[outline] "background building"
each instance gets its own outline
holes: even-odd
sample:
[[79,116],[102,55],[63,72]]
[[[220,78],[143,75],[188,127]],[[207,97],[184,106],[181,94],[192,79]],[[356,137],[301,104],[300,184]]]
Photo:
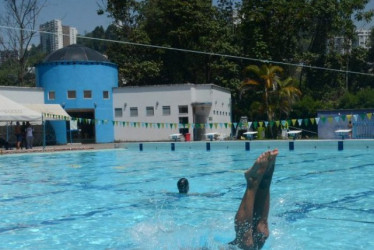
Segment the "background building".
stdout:
[[[180,133],[193,140],[206,140],[206,133],[216,133],[222,139],[231,135],[231,95],[229,90],[212,84],[187,84],[165,85],[133,87],[118,87],[118,68],[100,53],[81,45],[70,45],[48,55],[42,63],[36,65],[36,80],[37,88],[20,87],[0,88],[1,94],[19,103],[30,104],[60,104],[72,118],[74,122],[64,121],[48,121],[47,143],[52,140],[58,144],[66,144],[72,138],[72,142],[93,143],[104,143],[118,141],[163,141],[170,140],[170,134]],[[69,133],[72,129],[74,124],[74,133]]]
[[114,88],[113,92],[114,114],[115,121],[126,122],[125,126],[115,126],[115,139],[119,141],[157,141],[168,140],[171,134],[179,133],[184,135],[188,134],[193,141],[205,140],[207,133],[218,133],[222,139],[230,136],[231,132],[231,126],[227,125],[231,122],[231,95],[229,90],[212,84],[177,84],[175,85],[164,85]]
[[[36,66],[37,72],[37,86],[44,88],[45,103],[50,104],[60,104],[68,112],[70,116],[83,119],[78,121],[78,133],[74,135],[76,140],[83,142],[94,142],[98,143],[113,142],[114,138],[113,123],[113,110],[112,89],[118,86],[118,70],[116,65],[110,62],[101,54],[89,48],[79,45],[71,45],[56,51],[46,57],[44,61]],[[58,123],[59,124],[52,124],[55,130],[69,130],[69,128]],[[67,143],[66,133],[65,136],[56,139],[60,144]],[[87,123],[85,119],[89,120]],[[103,123],[100,121],[107,121]]]
[[333,50],[341,54],[343,54],[350,53],[352,48],[356,48],[358,47],[366,49],[368,49],[371,47],[370,42],[370,38],[371,30],[359,29],[357,30],[356,31],[356,36],[352,43],[352,41],[351,40],[347,40],[346,38],[342,36],[338,36],[333,38],[329,40],[329,45],[332,45]]
[[49,22],[43,23],[45,24],[40,25],[40,33],[41,45],[44,52],[49,53],[57,50],[69,45],[76,44],[77,33],[77,29],[73,27],[67,26],[63,26],[60,20],[55,19]]
[[353,46],[356,47],[361,47],[367,49],[369,49],[371,47],[370,44],[370,36],[371,32],[370,30],[360,29],[356,31],[357,39],[354,43]]

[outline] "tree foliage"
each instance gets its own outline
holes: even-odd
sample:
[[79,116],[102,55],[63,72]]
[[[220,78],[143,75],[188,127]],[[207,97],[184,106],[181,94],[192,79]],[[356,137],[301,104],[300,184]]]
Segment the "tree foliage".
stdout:
[[26,75],[29,74],[29,48],[32,39],[35,35],[37,31],[36,21],[45,3],[38,0],[25,0],[21,1],[13,0],[5,0],[4,8],[0,20],[1,24],[10,28],[1,33],[0,40],[0,44],[3,50],[10,51],[17,51],[18,57],[14,60],[12,60],[13,68],[12,78],[16,79],[16,84],[21,86],[25,85]]
[[[132,85],[157,84],[169,84],[190,82],[199,83],[213,83],[230,89],[232,93],[234,120],[238,120],[241,115],[246,115],[252,118],[270,119],[284,117],[305,111],[308,115],[313,109],[306,111],[304,105],[313,103],[312,107],[325,108],[338,108],[341,96],[348,92],[354,95],[363,88],[371,87],[372,77],[322,69],[327,68],[367,73],[374,72],[374,50],[353,49],[352,44],[355,39],[355,21],[370,21],[374,12],[365,10],[368,0],[328,0],[324,1],[312,0],[271,0],[267,1],[257,0],[243,0],[234,5],[232,0],[220,0],[216,1],[196,0],[183,1],[177,0],[106,0],[105,11],[115,19],[117,35],[121,40],[146,45],[153,45],[180,49],[176,50],[121,44],[112,44],[107,48],[110,59],[119,65],[120,73],[124,83]],[[241,92],[241,83],[246,76],[245,66],[254,63],[249,60],[235,59],[231,57],[214,56],[213,53],[242,56],[264,62],[271,61],[293,63],[301,66],[281,65],[285,75],[291,76],[293,80],[285,78],[276,83],[277,94],[271,88],[262,88],[262,95],[269,95],[264,99],[259,99],[256,91]],[[344,53],[338,52],[334,37],[342,37]],[[302,64],[315,66],[321,69],[304,68]],[[192,53],[182,50],[209,52],[207,53]]]

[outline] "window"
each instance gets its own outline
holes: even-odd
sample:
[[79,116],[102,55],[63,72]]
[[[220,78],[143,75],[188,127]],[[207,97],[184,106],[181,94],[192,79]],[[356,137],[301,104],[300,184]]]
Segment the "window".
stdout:
[[146,115],[149,116],[154,116],[154,107],[152,106],[148,106],[150,107],[146,107]]
[[109,99],[109,91],[103,91],[103,99]]
[[92,91],[90,90],[84,90],[84,98],[87,99],[91,99],[92,97]]
[[76,97],[76,91],[74,90],[68,90],[68,99],[75,99]]
[[161,113],[165,116],[169,116],[171,113],[170,106],[164,106],[163,105],[162,110],[163,113]]
[[130,116],[133,117],[137,117],[138,115],[138,108],[136,107],[130,107]]
[[48,94],[48,99],[51,100],[55,100],[55,91],[49,91]]
[[115,117],[122,117],[123,113],[122,112],[122,108],[115,108]]
[[188,106],[186,105],[180,105],[179,108],[179,114],[187,114],[188,112]]

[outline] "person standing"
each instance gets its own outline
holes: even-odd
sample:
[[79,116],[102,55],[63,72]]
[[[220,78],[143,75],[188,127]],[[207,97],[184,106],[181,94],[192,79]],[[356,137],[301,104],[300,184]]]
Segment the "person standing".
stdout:
[[21,128],[22,134],[22,135],[21,149],[23,149],[23,147],[26,148],[26,128],[27,128],[25,120],[24,122],[23,120]]
[[21,126],[19,122],[17,120],[15,128],[16,144],[16,148],[19,149],[21,148],[22,136]]
[[26,131],[25,129],[26,135],[26,149],[32,149],[33,141],[33,129],[30,123],[28,121],[26,124]]

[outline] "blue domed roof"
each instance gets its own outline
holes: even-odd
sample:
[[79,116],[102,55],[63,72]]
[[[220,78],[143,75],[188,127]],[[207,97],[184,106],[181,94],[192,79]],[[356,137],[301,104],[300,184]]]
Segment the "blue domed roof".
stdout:
[[94,50],[79,44],[73,44],[75,45],[70,45],[63,48],[55,51],[50,54],[45,58],[43,62],[48,62],[69,61],[80,61],[109,62],[109,61],[105,56],[98,52]]

